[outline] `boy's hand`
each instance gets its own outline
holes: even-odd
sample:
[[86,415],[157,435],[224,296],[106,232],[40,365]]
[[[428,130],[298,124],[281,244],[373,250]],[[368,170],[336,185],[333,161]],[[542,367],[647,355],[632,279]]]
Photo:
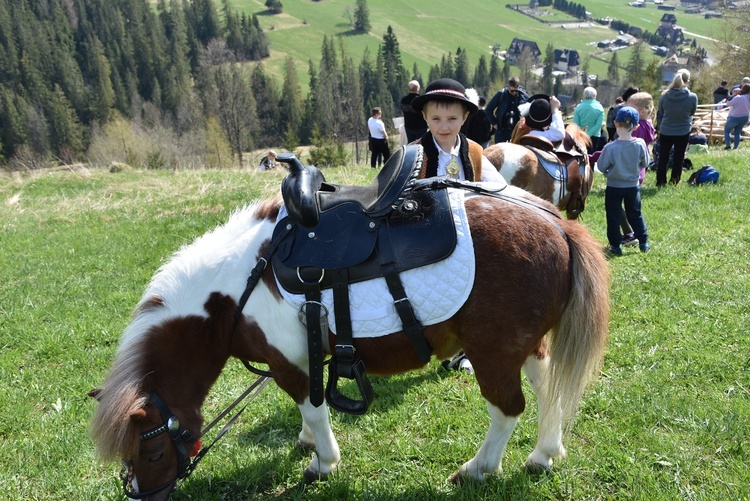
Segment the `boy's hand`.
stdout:
[[556,96],[552,96],[550,97],[550,101],[551,109],[552,113],[556,113],[560,108],[561,107],[561,103]]

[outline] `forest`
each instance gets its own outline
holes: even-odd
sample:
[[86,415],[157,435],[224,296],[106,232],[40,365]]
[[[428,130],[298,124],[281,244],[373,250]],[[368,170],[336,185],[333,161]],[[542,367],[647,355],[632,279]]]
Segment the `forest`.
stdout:
[[[340,165],[346,161],[342,143],[367,139],[366,120],[372,107],[379,106],[386,117],[400,116],[398,104],[412,78],[424,84],[438,77],[453,77],[487,96],[504,85],[512,70],[505,61],[483,54],[471,64],[465,48],[446,54],[423,75],[418,67],[404,68],[396,32],[388,26],[376,51],[349,55],[340,36],[323,37],[318,61],[307,60],[307,83],[299,82],[300,61],[286,58],[282,78],[270,76],[262,62],[270,55],[270,43],[255,15],[233,11],[228,0],[71,0],[0,0],[0,163],[11,170],[33,169],[54,164],[123,162],[141,168],[216,167],[240,163],[243,153],[253,149],[282,146],[291,152],[300,145],[313,145],[311,164]],[[600,89],[628,84],[624,80],[638,81],[642,88],[657,91],[660,84],[655,60],[640,56],[647,49],[638,43],[629,61],[621,66],[614,54],[606,77],[595,82]],[[552,76],[553,48],[547,45],[541,59],[544,70],[538,77],[532,73],[531,59],[522,55],[514,71],[532,92],[569,93],[574,103],[587,77],[585,61],[580,83],[566,89]],[[354,32],[367,33],[371,28],[366,0],[357,0],[352,25]],[[284,7],[273,2],[266,14],[271,15]]]
[[[423,83],[439,76],[452,76],[484,92],[508,78],[509,67],[481,56],[472,74],[467,54],[460,47],[431,68],[425,80],[415,65],[409,72],[402,63],[397,36],[389,26],[375,55],[365,51],[358,62],[346,53],[340,39],[324,38],[319,62],[308,61],[309,88],[305,95],[297,76],[297,61],[287,60],[282,85],[265,73],[262,61],[269,53],[269,42],[255,15],[237,14],[225,0],[218,6],[210,0],[159,0],[155,8],[145,0],[0,0],[0,159],[13,170],[86,160],[96,162],[120,159],[134,166],[153,168],[192,165],[215,166],[238,160],[246,150],[282,144],[292,151],[298,144],[335,144],[366,139],[364,123],[371,107],[381,106],[386,116],[398,116],[397,105],[411,78]],[[361,0],[358,4],[357,27],[367,30],[367,3]],[[325,164],[330,158],[316,159]]]

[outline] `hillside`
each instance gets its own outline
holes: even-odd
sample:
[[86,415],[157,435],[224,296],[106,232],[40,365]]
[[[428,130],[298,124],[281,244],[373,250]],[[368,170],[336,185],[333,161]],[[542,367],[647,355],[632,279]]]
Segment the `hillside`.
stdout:
[[[264,63],[270,73],[280,78],[285,57],[290,56],[297,61],[301,82],[307,82],[308,60],[318,61],[323,35],[341,35],[348,54],[358,62],[367,46],[373,56],[389,24],[398,38],[405,67],[410,70],[415,62],[423,76],[427,75],[431,66],[438,64],[444,55],[455,54],[457,47],[467,50],[471,65],[475,66],[481,54],[491,55],[491,46],[498,44],[505,50],[514,37],[535,41],[543,51],[549,42],[556,48],[577,49],[583,57],[597,53],[596,41],[613,38],[617,32],[594,23],[573,23],[572,30],[541,23],[506,7],[506,3],[477,0],[454,2],[443,0],[415,0],[409,3],[398,0],[381,0],[368,2],[372,30],[366,34],[355,33],[350,26],[349,17],[354,8],[355,0],[284,0],[282,14],[270,15],[265,9],[263,0],[230,0],[231,7],[249,14],[256,13],[271,42],[271,56]],[[657,9],[655,4],[649,2],[646,8],[629,7],[627,0],[591,0],[584,4],[595,18],[609,17],[619,19],[654,33],[665,11]],[[710,52],[712,48],[711,38],[720,23],[715,20],[706,20],[699,14],[685,14],[680,6],[674,13],[685,31],[700,35],[698,43]],[[589,74],[606,73],[607,62],[592,59]],[[569,16],[551,10],[549,21],[569,20]],[[628,60],[627,50],[618,55],[621,64]],[[609,60],[610,53],[604,52],[603,58]]]

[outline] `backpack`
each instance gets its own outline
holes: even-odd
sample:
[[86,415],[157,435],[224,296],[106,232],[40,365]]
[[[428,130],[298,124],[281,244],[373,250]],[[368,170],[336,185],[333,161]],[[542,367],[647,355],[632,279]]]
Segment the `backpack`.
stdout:
[[688,180],[688,183],[691,185],[714,184],[718,182],[720,176],[718,171],[717,171],[710,165],[704,165],[699,169],[692,174]]

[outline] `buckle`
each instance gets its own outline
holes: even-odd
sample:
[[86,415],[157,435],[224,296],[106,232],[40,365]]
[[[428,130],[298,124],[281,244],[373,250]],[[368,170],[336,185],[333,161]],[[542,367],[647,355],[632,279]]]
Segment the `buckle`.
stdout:
[[335,355],[337,358],[350,359],[354,359],[354,354],[356,350],[351,344],[345,345],[335,345]]

